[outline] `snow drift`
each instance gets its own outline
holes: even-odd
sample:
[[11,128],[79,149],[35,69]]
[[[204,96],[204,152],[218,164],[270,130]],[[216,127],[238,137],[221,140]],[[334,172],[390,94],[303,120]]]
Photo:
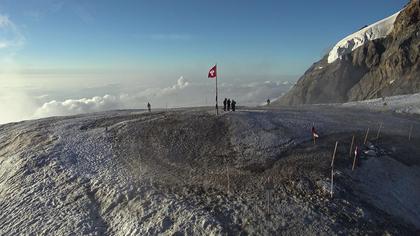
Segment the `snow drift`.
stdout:
[[399,113],[420,114],[420,92],[415,94],[405,95],[394,96],[367,100],[355,102],[351,102],[342,104],[342,106],[347,107],[355,107],[364,108],[372,110],[390,110]]

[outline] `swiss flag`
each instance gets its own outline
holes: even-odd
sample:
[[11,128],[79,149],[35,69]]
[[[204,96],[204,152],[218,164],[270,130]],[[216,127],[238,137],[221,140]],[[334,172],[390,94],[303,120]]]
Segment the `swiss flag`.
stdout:
[[208,78],[216,78],[217,76],[217,65],[213,66],[210,70],[208,74]]
[[319,138],[319,134],[316,132],[315,127],[312,127],[312,136],[315,138]]

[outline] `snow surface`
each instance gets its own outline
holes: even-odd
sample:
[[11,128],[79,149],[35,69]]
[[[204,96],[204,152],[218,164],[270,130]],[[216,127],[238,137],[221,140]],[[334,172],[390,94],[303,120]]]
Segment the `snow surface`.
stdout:
[[342,106],[347,107],[357,107],[366,108],[372,110],[391,110],[400,113],[420,114],[420,92],[415,94],[405,95],[401,95],[389,97],[367,100],[354,102],[350,102],[342,104]]
[[400,11],[389,17],[379,21],[356,32],[346,37],[337,43],[330,52],[328,56],[328,64],[332,63],[338,59],[342,59],[343,55],[350,53],[360,46],[362,46],[368,42],[376,39],[383,38],[390,34],[394,27],[394,23],[396,19],[400,12]]
[[[415,235],[410,231],[420,228],[420,214],[418,209],[419,190],[408,191],[420,180],[420,171],[417,159],[403,169],[388,158],[378,158],[371,161],[369,179],[375,182],[360,186],[367,170],[351,172],[347,146],[340,140],[337,170],[347,170],[350,174],[335,177],[337,197],[330,200],[319,190],[318,183],[329,183],[324,176],[329,174],[330,152],[337,137],[354,133],[360,133],[382,121],[385,128],[382,134],[397,137],[406,135],[404,127],[413,125],[413,143],[417,142],[420,122],[416,117],[402,117],[396,114],[363,112],[328,106],[312,106],[305,109],[268,108],[264,109],[250,108],[215,116],[211,108],[180,109],[147,113],[139,111],[114,111],[67,117],[57,117],[0,125],[0,235],[242,235],[276,235],[280,234],[307,235],[358,235],[373,232],[388,232],[392,235]],[[273,175],[275,190],[271,216],[267,216],[262,180]],[[322,135],[316,145],[312,144],[310,132],[313,123]],[[390,183],[398,184],[411,179],[411,184],[400,185],[389,195],[386,191]],[[346,189],[360,188],[360,195],[345,194]],[[366,192],[372,183],[376,186],[377,192]],[[387,172],[380,171],[381,164],[387,167]],[[345,184],[360,175],[360,180]],[[407,161],[408,157],[402,154],[400,160]],[[365,199],[376,206],[364,204]],[[229,181],[225,176],[229,166]],[[374,199],[385,200],[383,205]],[[232,193],[226,189],[228,182]]]

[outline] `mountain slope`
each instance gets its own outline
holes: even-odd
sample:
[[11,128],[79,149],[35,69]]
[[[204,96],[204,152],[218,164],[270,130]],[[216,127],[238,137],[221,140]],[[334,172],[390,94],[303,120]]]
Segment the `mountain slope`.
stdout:
[[370,99],[379,97],[420,92],[420,11],[419,0],[412,0],[403,10],[385,19],[364,28],[338,42],[329,53],[320,60],[312,65],[299,80],[289,93],[279,99],[275,104],[288,105],[343,102]]
[[[214,116],[212,108],[194,108],[155,112],[129,111],[114,111],[67,117],[57,117],[0,125],[0,235],[308,235],[369,235],[373,234],[412,235],[420,228],[419,188],[415,188],[420,182],[420,147],[414,144],[419,143],[420,122],[417,116],[386,113],[361,112],[357,110],[323,106],[294,109],[245,110]],[[370,136],[369,145],[360,145],[362,152],[355,171],[351,171],[352,159],[348,157],[351,135],[357,134],[355,143],[361,144],[366,127],[375,128],[378,120],[384,121],[380,140]],[[337,139],[339,143],[335,161],[334,198],[330,198],[329,178],[332,150]],[[270,175],[274,183],[273,197],[268,215],[264,183]],[[321,136],[315,146],[312,142],[310,132],[313,121]],[[411,143],[407,141],[407,128],[414,127]],[[355,122],[344,125],[349,118]]]

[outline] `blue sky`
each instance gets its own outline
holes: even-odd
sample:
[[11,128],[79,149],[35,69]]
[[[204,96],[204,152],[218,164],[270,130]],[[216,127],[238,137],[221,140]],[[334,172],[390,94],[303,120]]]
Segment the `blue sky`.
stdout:
[[198,75],[200,69],[216,61],[220,64],[227,76],[268,73],[276,75],[301,75],[311,63],[320,58],[335,42],[366,24],[372,23],[394,13],[403,7],[406,1],[398,0],[388,1],[366,0],[339,1],[335,0],[309,1],[234,1],[160,0],[150,1],[132,0],[113,1],[107,0],[74,1],[52,0],[1,0],[0,5],[0,14],[7,15],[19,28],[25,39],[25,45],[16,58],[23,68],[38,69],[83,69],[106,70],[143,69],[151,76],[169,75],[184,70],[189,73]]
[[401,9],[408,0],[363,0],[341,1],[336,0],[288,1],[174,0],[0,0],[0,103],[4,107],[0,112],[0,123],[50,115],[63,115],[111,109],[141,108],[149,101],[156,107],[166,107],[208,105],[214,102],[214,81],[207,79],[207,71],[214,63],[218,62],[219,87],[220,97],[235,97],[239,105],[257,105],[269,98],[276,98],[285,93],[310,65],[321,58],[339,40],[364,26],[389,16]]

